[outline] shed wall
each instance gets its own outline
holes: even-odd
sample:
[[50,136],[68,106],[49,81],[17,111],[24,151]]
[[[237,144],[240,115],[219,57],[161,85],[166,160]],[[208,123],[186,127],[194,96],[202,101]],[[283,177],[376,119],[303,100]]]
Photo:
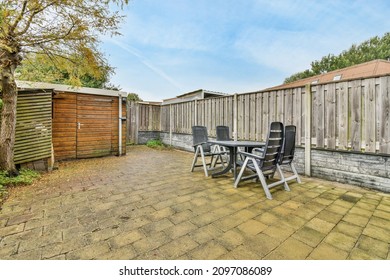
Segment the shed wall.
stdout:
[[18,91],[17,106],[17,119],[15,135],[14,158],[15,164],[30,162],[51,157],[52,129],[52,95],[51,91],[47,92],[43,91]]
[[[53,100],[53,142],[55,157],[58,160],[95,157],[118,154],[118,139],[119,98],[114,96],[108,96],[63,92],[57,92]],[[125,154],[126,127],[124,122],[122,125],[122,154]],[[126,117],[126,103],[122,104],[122,116]]]

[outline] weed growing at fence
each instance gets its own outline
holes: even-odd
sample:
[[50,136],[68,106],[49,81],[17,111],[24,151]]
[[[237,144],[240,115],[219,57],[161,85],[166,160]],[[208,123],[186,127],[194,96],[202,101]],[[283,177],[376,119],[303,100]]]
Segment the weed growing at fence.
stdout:
[[161,140],[162,139],[155,139],[151,140],[148,140],[146,144],[147,147],[161,149],[166,147]]

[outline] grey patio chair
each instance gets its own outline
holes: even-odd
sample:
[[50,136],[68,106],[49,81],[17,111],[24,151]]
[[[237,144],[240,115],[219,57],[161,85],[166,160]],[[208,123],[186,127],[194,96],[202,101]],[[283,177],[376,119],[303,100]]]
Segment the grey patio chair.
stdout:
[[[223,166],[224,164],[221,152],[213,151],[212,148],[212,144],[208,142],[208,137],[207,128],[204,126],[193,126],[192,129],[193,141],[193,145],[195,153],[191,168],[191,172],[193,172],[195,167],[203,167],[206,176],[208,176],[208,171],[213,169],[218,163],[218,159]],[[201,164],[196,164],[199,157],[201,158],[202,162]],[[206,163],[206,157],[210,157],[210,161]]]
[[[271,122],[265,146],[262,148],[254,148],[251,153],[241,152],[239,153],[245,157],[245,159],[238,176],[235,182],[234,186],[237,187],[240,181],[257,177],[260,181],[267,198],[272,200],[272,196],[269,190],[271,188],[283,184],[286,191],[290,191],[287,182],[285,181],[283,173],[279,165],[279,161],[281,154],[284,137],[284,125],[280,122]],[[276,170],[280,176],[280,180],[268,184],[266,179],[269,175],[272,178]],[[256,173],[249,176],[243,177],[243,172],[248,169]]]
[[[230,138],[229,127],[220,125],[221,126],[216,126],[216,140],[219,141],[231,141],[232,139]],[[229,161],[228,160],[229,151],[226,148],[226,147],[218,145],[215,145],[215,151],[221,153],[225,162]]]
[[293,163],[294,156],[295,150],[296,127],[297,126],[291,125],[287,125],[289,126],[285,126],[284,139],[285,139],[283,144],[282,151],[279,161],[279,165],[282,166],[286,165],[290,167],[293,174],[292,176],[285,178],[285,182],[296,179],[297,183],[301,183],[301,180]]

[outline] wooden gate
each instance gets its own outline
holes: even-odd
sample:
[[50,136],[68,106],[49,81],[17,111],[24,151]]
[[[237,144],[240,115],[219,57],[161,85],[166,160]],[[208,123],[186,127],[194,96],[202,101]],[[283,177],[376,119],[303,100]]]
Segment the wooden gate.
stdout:
[[77,97],[77,129],[76,127],[77,135],[77,145],[76,149],[77,153],[76,158],[83,158],[103,156],[110,155],[112,151],[112,109],[113,97],[107,96],[98,96],[94,95],[78,94]]

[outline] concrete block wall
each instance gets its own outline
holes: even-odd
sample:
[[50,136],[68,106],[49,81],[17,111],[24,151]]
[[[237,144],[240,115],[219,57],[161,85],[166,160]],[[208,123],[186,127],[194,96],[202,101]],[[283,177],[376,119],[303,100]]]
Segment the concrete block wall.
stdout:
[[[332,181],[351,184],[378,190],[385,192],[390,192],[390,157],[380,155],[346,152],[332,151],[312,149],[311,166],[312,176]],[[139,132],[138,138],[140,144],[146,143],[148,139],[154,139],[158,138],[162,140],[164,144],[170,145],[172,143],[173,147],[191,152],[193,152],[192,141],[192,135],[173,133],[171,142],[169,133],[160,132]],[[305,166],[305,149],[297,146],[295,154],[294,162],[299,174],[304,174]]]

